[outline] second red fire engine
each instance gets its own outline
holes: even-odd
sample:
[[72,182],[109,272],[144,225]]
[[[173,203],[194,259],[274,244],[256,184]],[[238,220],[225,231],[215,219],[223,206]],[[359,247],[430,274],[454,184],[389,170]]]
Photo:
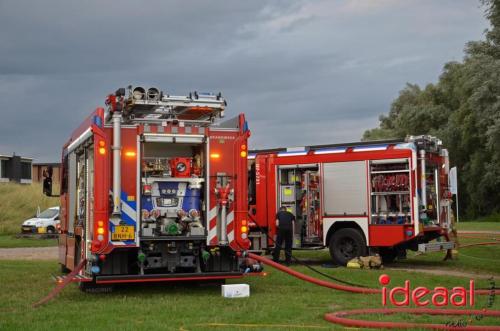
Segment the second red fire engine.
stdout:
[[266,250],[273,246],[273,239],[276,235],[275,216],[280,206],[284,206],[296,216],[297,222],[295,229],[294,248],[309,248],[328,247],[334,262],[344,265],[352,258],[378,252],[386,262],[406,255],[406,249],[426,251],[452,248],[455,243],[446,241],[428,244],[432,240],[447,235],[450,229],[451,197],[448,188],[448,154],[438,139],[427,136],[409,137],[404,141],[395,141],[326,145],[251,151],[249,156],[250,176],[249,200],[250,204],[251,230],[249,234],[253,250]]

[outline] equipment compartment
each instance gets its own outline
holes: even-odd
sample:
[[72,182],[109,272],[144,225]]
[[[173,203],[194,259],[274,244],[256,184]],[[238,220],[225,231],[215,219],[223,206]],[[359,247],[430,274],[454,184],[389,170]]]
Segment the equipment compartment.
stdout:
[[371,224],[384,225],[398,224],[399,225],[411,223],[411,216],[410,173],[408,159],[401,159],[397,160],[374,160],[370,161],[371,198]]
[[202,145],[146,142],[142,144],[143,154],[141,160],[141,237],[176,236],[205,236],[205,223],[203,218],[204,202],[204,170],[201,164],[204,152]]
[[294,236],[294,244],[296,247],[299,242],[301,245],[316,244],[321,241],[322,233],[322,225],[320,217],[320,195],[319,172],[317,165],[310,165],[306,167],[301,166],[293,167],[281,167],[279,171],[279,179],[280,186],[279,197],[279,205],[288,208],[286,209],[296,216],[296,226]]

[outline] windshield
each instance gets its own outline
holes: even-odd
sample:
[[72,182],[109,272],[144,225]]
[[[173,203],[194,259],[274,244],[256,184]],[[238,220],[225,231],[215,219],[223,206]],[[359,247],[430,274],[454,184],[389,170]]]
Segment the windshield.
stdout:
[[48,209],[40,213],[38,217],[41,218],[52,218],[58,214],[58,210],[54,209]]

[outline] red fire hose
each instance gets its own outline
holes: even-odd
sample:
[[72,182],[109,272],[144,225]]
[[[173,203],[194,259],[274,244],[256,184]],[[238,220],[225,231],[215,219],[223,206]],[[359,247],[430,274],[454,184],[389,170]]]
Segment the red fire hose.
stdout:
[[85,265],[87,261],[86,259],[83,259],[64,279],[61,283],[58,283],[56,287],[45,297],[39,301],[33,304],[34,309],[35,308],[39,306],[44,304],[54,298],[63,288],[67,286],[78,273],[82,270]]
[[[459,326],[439,324],[423,324],[404,322],[385,322],[358,320],[346,318],[346,316],[364,314],[392,314],[399,313],[420,314],[443,315],[478,315],[500,317],[500,310],[474,310],[466,309],[462,310],[444,309],[416,308],[384,308],[380,309],[361,309],[329,313],[325,315],[325,319],[331,322],[347,326],[355,327],[378,328],[421,328],[441,330],[500,330],[500,326]],[[296,271],[257,254],[248,253],[249,257],[282,271],[302,280],[321,286],[333,289],[354,293],[376,294],[381,293],[381,289],[377,288],[365,288],[338,284],[323,280],[320,280]],[[475,290],[475,294],[484,295],[493,294],[500,294],[500,290],[489,290],[482,289]]]
[[500,317],[500,310],[468,310],[446,309],[418,308],[380,308],[378,309],[358,309],[347,311],[343,311],[325,314],[325,319],[330,322],[352,327],[377,328],[423,328],[437,330],[500,330],[500,326],[480,326],[466,325],[462,326],[458,325],[435,324],[427,323],[397,322],[387,322],[371,321],[350,319],[345,317],[352,315],[378,314],[391,315],[389,314],[403,313],[420,315],[424,314],[428,315],[467,316],[474,315],[479,316]]

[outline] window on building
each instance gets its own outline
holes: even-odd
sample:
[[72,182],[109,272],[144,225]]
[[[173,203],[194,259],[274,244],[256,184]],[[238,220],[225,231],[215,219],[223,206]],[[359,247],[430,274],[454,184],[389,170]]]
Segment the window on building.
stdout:
[[7,178],[7,160],[0,160],[0,178]]
[[29,162],[21,162],[21,178],[24,179],[30,179],[32,178],[31,173],[31,163]]

